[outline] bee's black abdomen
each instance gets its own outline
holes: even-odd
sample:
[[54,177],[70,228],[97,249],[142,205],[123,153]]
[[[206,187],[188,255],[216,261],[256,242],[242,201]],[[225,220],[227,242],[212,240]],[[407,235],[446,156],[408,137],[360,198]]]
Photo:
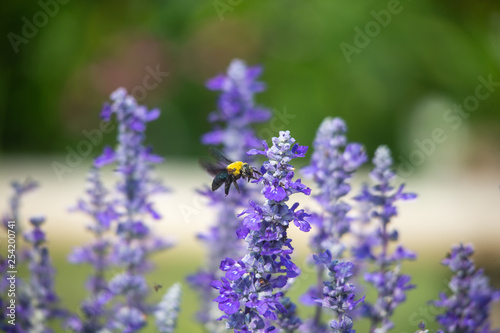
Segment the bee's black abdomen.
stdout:
[[216,191],[219,187],[227,181],[228,177],[229,176],[227,171],[222,171],[216,175],[212,183],[212,191]]

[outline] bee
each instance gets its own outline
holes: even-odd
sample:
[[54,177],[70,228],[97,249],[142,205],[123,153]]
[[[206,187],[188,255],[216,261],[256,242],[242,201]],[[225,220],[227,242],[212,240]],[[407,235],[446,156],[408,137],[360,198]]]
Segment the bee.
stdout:
[[266,288],[271,286],[270,282],[266,279],[261,277],[258,280],[259,284],[261,288]]
[[210,174],[215,177],[212,183],[212,191],[216,191],[223,184],[225,184],[225,194],[228,195],[232,183],[239,193],[240,193],[239,187],[236,181],[241,178],[246,178],[248,182],[252,179],[258,179],[254,176],[262,174],[255,168],[250,166],[248,163],[240,161],[232,161],[225,157],[223,153],[214,147],[210,147],[209,152],[212,157],[213,161],[200,160],[201,166]]
[[163,287],[163,286],[159,284],[155,283],[154,284],[153,289],[157,292],[159,292],[157,291]]

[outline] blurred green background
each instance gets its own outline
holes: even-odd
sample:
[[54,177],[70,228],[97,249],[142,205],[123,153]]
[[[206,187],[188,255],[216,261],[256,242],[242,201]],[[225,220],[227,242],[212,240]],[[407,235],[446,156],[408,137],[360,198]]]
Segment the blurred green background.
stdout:
[[[36,1],[6,2],[2,4],[0,25],[4,36],[0,63],[0,151],[5,154],[32,153],[64,153],[66,145],[73,145],[82,139],[82,131],[97,128],[100,108],[114,89],[121,86],[131,89],[141,85],[150,67],[168,73],[154,89],[136,95],[145,105],[162,108],[163,116],[151,126],[148,138],[162,155],[195,156],[202,152],[198,137],[210,128],[205,116],[215,107],[216,95],[203,87],[207,79],[225,70],[231,59],[240,58],[251,64],[263,64],[266,69],[262,78],[268,85],[268,91],[256,97],[260,104],[295,115],[285,127],[304,143],[310,143],[321,120],[329,114],[344,117],[351,129],[350,138],[366,143],[370,152],[382,142],[401,152],[412,148],[404,137],[414,121],[415,106],[428,96],[439,95],[460,103],[476,89],[478,75],[491,75],[500,82],[500,5],[498,1],[456,1],[401,0],[397,14],[391,15],[390,22],[347,62],[340,46],[342,42],[353,45],[357,27],[363,31],[374,18],[372,12],[387,10],[390,1],[333,1],[329,0],[217,1],[64,1],[46,21],[37,12],[48,12]],[[499,140],[500,115],[497,111],[500,94],[494,93],[467,121],[480,131],[487,140]],[[23,18],[40,26],[32,34]],[[215,5],[227,2],[226,10]]]
[[[347,121],[350,139],[365,144],[370,155],[379,144],[388,144],[397,156],[409,156],[417,147],[414,141],[430,138],[434,127],[450,128],[442,116],[454,103],[461,104],[467,97],[475,94],[479,75],[500,83],[500,2],[493,0],[402,0],[387,24],[366,38],[365,44],[347,58],[340,47],[346,43],[355,47],[358,28],[366,34],[376,16],[390,9],[392,1],[287,0],[257,1],[250,0],[106,1],[68,1],[64,2],[12,1],[2,3],[0,28],[4,37],[0,57],[0,155],[8,166],[1,179],[1,200],[6,201],[8,180],[39,169],[44,171],[47,199],[62,210],[66,207],[57,200],[58,183],[50,166],[54,155],[62,163],[68,147],[74,149],[85,137],[84,133],[99,128],[99,111],[112,91],[121,85],[134,93],[141,104],[162,109],[162,117],[148,126],[148,143],[153,145],[157,153],[176,163],[176,158],[188,158],[188,165],[195,165],[195,157],[206,153],[198,138],[211,128],[205,118],[215,108],[217,95],[203,87],[206,80],[224,71],[232,58],[243,58],[249,65],[260,64],[264,66],[263,80],[269,89],[256,97],[258,103],[274,110],[276,130],[289,129],[301,144],[310,145],[321,120],[327,116],[340,116]],[[436,188],[449,189],[448,194],[457,192],[450,186],[457,183],[467,189],[480,175],[484,181],[462,198],[489,198],[498,203],[498,185],[500,177],[500,92],[493,91],[456,131],[447,132],[450,138],[437,154],[418,167],[417,172],[434,165],[438,175],[454,173],[442,183],[419,172],[412,178],[427,205],[414,209],[415,216],[427,216],[444,200],[443,207],[457,207],[456,214],[473,223],[491,224],[491,215],[477,203],[484,215],[463,216],[468,207],[443,196]],[[427,237],[442,237],[430,230],[422,230],[413,234],[411,249],[422,250],[421,260],[407,267],[422,288],[409,293],[410,301],[396,312],[397,332],[410,331],[416,327],[408,321],[413,312],[419,312],[419,318],[430,317],[418,311],[427,309],[426,301],[442,290],[447,271],[438,264],[450,244],[430,241]],[[65,243],[64,232],[49,242],[58,271],[57,287],[66,305],[75,310],[86,293],[82,285],[88,268],[69,266],[65,258],[72,244]],[[167,286],[195,270],[202,260],[201,246],[181,242],[178,247],[155,259],[160,269],[147,279]],[[490,233],[489,243],[478,243],[481,248],[478,265],[485,267],[495,286],[500,287],[500,266],[497,237]],[[491,229],[483,227],[477,235],[449,216],[435,214],[435,220],[427,219],[427,226],[447,223],[464,238],[450,236],[454,242],[481,239]],[[196,306],[195,294],[186,289],[179,332],[199,332],[192,318]],[[71,203],[83,191],[84,167],[63,185],[74,190],[67,197]],[[85,165],[101,152],[103,143],[113,144],[115,136],[108,133],[86,160]],[[144,80],[153,71],[162,71],[153,89],[144,89]],[[178,187],[190,193],[198,184]],[[270,125],[262,125],[260,133],[266,136]],[[466,174],[453,171],[456,166],[468,170]],[[65,222],[66,217],[57,214],[56,223]],[[207,225],[193,225],[198,230],[206,230]],[[292,115],[284,120],[278,114]],[[158,293],[151,296],[157,300],[162,296]]]

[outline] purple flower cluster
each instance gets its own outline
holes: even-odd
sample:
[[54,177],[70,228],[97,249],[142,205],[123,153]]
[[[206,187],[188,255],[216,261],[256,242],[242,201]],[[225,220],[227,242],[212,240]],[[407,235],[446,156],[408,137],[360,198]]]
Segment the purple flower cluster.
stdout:
[[[10,304],[0,296],[0,308],[4,310],[0,315],[0,330],[7,332],[26,332],[33,325],[30,316],[33,312],[33,306],[32,302],[34,300],[30,291],[29,287],[25,287],[26,283],[16,276],[15,285],[18,292],[17,298],[18,300],[15,306],[15,312],[18,319],[15,326],[8,323],[12,318],[5,315],[11,311],[6,309]],[[21,200],[23,196],[38,187],[38,183],[30,179],[26,179],[23,183],[14,180],[11,184],[14,193],[9,199],[9,211],[3,214],[1,227],[5,228],[6,238],[8,234],[14,235],[16,239],[21,232],[21,223],[19,211]],[[29,259],[30,252],[24,251],[15,252],[10,246],[6,259],[0,254],[0,295],[7,295],[10,285],[15,280],[7,279],[13,277],[6,272],[14,270],[13,267],[17,268],[22,261]]]
[[352,176],[367,159],[363,146],[357,143],[347,143],[346,134],[347,128],[343,120],[339,118],[326,118],[319,127],[314,142],[314,152],[311,159],[311,165],[305,168],[303,172],[312,176],[318,187],[319,193],[314,196],[322,208],[322,214],[315,215],[313,220],[318,231],[312,239],[311,246],[314,252],[318,253],[330,250],[334,257],[341,257],[344,249],[340,241],[342,235],[349,231],[350,218],[346,217],[352,206],[341,200],[350,192],[351,188],[348,182]]
[[445,333],[457,332],[470,333],[480,332],[485,333],[491,332],[488,318],[492,302],[500,301],[500,291],[490,288],[489,281],[482,269],[476,269],[474,263],[470,257],[475,253],[471,245],[461,245],[452,247],[451,253],[442,261],[443,265],[447,266],[454,274],[449,284],[452,294],[448,296],[444,293],[441,293],[439,299],[431,303],[438,307],[443,308],[445,312],[436,317],[437,321],[443,327]]
[[[311,238],[311,249],[318,254],[327,251],[337,258],[342,257],[345,247],[341,240],[342,236],[350,230],[351,218],[346,215],[351,211],[351,206],[342,200],[351,190],[349,181],[352,176],[367,159],[364,149],[359,143],[348,143],[346,138],[347,126],[341,118],[326,118],[319,127],[314,142],[314,152],[311,159],[311,164],[303,169],[304,174],[312,176],[318,187],[318,193],[315,198],[322,208],[322,213],[312,215],[311,221],[317,230],[315,236]],[[317,265],[317,283],[300,299],[307,305],[316,305],[316,311],[313,322],[308,322],[309,331],[316,332],[324,330],[321,320],[322,305],[315,300],[321,299],[323,284],[325,265]]]
[[112,295],[108,288],[108,283],[105,278],[105,271],[114,264],[111,254],[112,244],[109,238],[105,236],[105,233],[110,230],[112,220],[116,219],[116,213],[107,198],[109,193],[104,187],[101,181],[99,170],[95,167],[90,170],[88,176],[88,180],[90,187],[87,189],[88,201],[82,199],[78,201],[77,210],[87,215],[91,220],[86,228],[94,235],[95,239],[91,244],[84,246],[75,248],[68,258],[70,262],[76,264],[88,264],[92,266],[93,272],[87,280],[87,288],[89,291],[89,297],[81,304],[81,309],[85,318],[82,322],[77,318],[71,318],[67,324],[68,327],[77,332],[87,332],[98,331],[106,326],[106,318],[110,316],[109,309],[107,312],[105,306],[111,299]]
[[359,303],[364,301],[364,296],[355,301],[356,293],[356,288],[354,284],[348,282],[349,278],[354,274],[354,264],[348,261],[340,262],[337,260],[332,260],[332,255],[328,249],[324,253],[320,253],[318,256],[314,255],[314,260],[317,265],[326,266],[329,272],[330,280],[323,283],[324,285],[322,293],[323,295],[323,300],[316,300],[321,303],[322,307],[332,309],[337,316],[337,320],[331,320],[330,325],[334,333],[354,333],[352,317],[348,312],[355,308]]
[[118,122],[118,147],[114,150],[109,146],[104,148],[103,154],[96,159],[94,165],[99,168],[110,163],[116,162],[116,170],[121,177],[116,189],[123,195],[119,202],[124,210],[123,214],[127,217],[119,226],[119,233],[124,234],[125,238],[132,238],[146,232],[144,223],[132,220],[131,216],[142,214],[149,215],[155,219],[161,218],[154,208],[149,198],[153,194],[162,193],[167,191],[160,181],[152,178],[152,171],[153,165],[163,162],[163,158],[152,153],[152,148],[144,146],[145,132],[147,123],[157,119],[161,113],[159,109],[148,110],[145,106],[138,105],[133,96],[127,94],[126,89],[120,88],[111,94],[112,103],[104,106],[101,116],[105,121],[109,121],[114,113]]
[[[282,304],[283,292],[278,291],[287,285],[288,279],[297,277],[301,270],[293,263],[290,256],[293,251],[291,240],[287,236],[287,230],[292,222],[302,231],[310,231],[310,225],[305,219],[308,215],[302,210],[297,210],[298,202],[288,207],[289,196],[296,193],[310,194],[310,189],[299,180],[293,180],[294,168],[289,163],[295,158],[304,156],[308,147],[297,145],[288,131],[281,131],[279,136],[272,139],[273,144],[270,148],[264,141],[264,151],[253,149],[248,152],[249,155],[264,155],[268,159],[261,167],[262,175],[257,182],[264,184],[262,192],[266,200],[262,206],[250,200],[251,208],[244,210],[240,215],[244,215],[243,225],[237,232],[238,236],[247,242],[248,253],[241,259],[237,261],[231,258],[223,259],[219,268],[226,273],[220,280],[216,280],[211,284],[221,294],[214,300],[219,303],[219,309],[227,314],[221,318],[227,319],[226,328],[232,328],[236,332],[269,332],[276,329],[272,322],[299,325],[298,318],[290,317],[289,309],[294,311],[294,307],[285,300],[286,307]],[[280,313],[288,316],[285,320],[277,321]]]
[[[254,148],[261,142],[257,139],[252,124],[267,121],[271,114],[268,110],[255,105],[254,98],[255,94],[264,90],[265,85],[257,80],[263,70],[260,66],[248,67],[243,61],[236,59],[231,62],[225,75],[220,75],[208,81],[207,87],[212,90],[221,91],[219,98],[217,110],[209,114],[209,121],[214,125],[213,130],[202,137],[202,142],[206,145],[221,145],[221,149],[230,159],[249,161],[246,153],[250,148]],[[210,287],[210,282],[223,276],[218,268],[220,261],[227,257],[239,257],[244,254],[243,242],[237,238],[236,231],[241,223],[236,217],[238,211],[255,195],[256,191],[244,182],[240,182],[240,193],[231,193],[226,197],[221,192],[213,192],[208,187],[198,192],[208,198],[211,206],[216,208],[217,212],[216,222],[209,231],[197,236],[206,245],[208,261],[206,266],[195,274],[188,277],[188,282],[201,296],[201,309],[198,313],[198,318],[206,327],[207,331],[216,331],[218,312],[212,301],[216,295],[214,289]]]
[[[107,164],[116,163],[115,169],[120,177],[117,186],[118,197],[112,201],[112,208],[103,201],[103,191],[97,180],[93,181],[94,187],[91,191],[91,206],[80,204],[80,209],[93,216],[95,223],[93,229],[98,238],[92,251],[77,251],[73,258],[78,257],[75,261],[87,261],[99,267],[103,258],[100,254],[96,256],[96,251],[106,250],[108,246],[106,241],[99,241],[99,235],[110,227],[110,223],[115,223],[118,239],[112,250],[111,257],[106,263],[113,263],[125,267],[125,271],[113,277],[107,285],[108,289],[115,297],[122,296],[126,302],[117,305],[113,312],[113,318],[107,322],[107,328],[128,332],[134,332],[146,325],[146,315],[154,310],[145,300],[148,293],[147,284],[143,274],[151,269],[152,265],[148,258],[151,253],[170,247],[170,242],[155,236],[145,221],[147,215],[157,220],[161,218],[150,200],[151,195],[167,191],[165,187],[152,176],[153,164],[162,162],[162,158],[152,153],[152,148],[144,146],[145,132],[147,123],[156,119],[161,112],[157,109],[149,110],[144,106],[138,105],[135,99],[121,88],[111,94],[112,103],[104,106],[101,115],[104,120],[109,121],[114,113],[118,122],[118,145],[116,149],[106,147],[102,155],[95,160],[95,167],[100,168]],[[94,298],[95,302],[91,307],[95,310],[100,310],[107,301],[106,294],[99,294],[103,297]],[[105,283],[99,278],[90,282],[91,289],[96,289],[100,283]]]
[[244,159],[246,151],[250,148],[257,147],[260,143],[253,130],[250,125],[253,124],[268,121],[271,115],[270,110],[256,105],[254,99],[254,94],[264,91],[265,87],[264,83],[257,81],[262,72],[262,66],[247,67],[243,60],[235,59],[230,64],[226,75],[222,74],[215,77],[208,81],[207,88],[216,91],[221,91],[218,102],[218,106],[217,110],[210,113],[208,118],[209,122],[214,123],[215,127],[212,131],[203,135],[202,142],[206,145],[222,145],[228,157],[235,160],[240,160]]
[[399,244],[393,252],[389,253],[389,243],[398,240],[398,233],[396,229],[389,230],[389,223],[397,214],[395,203],[399,200],[409,200],[415,198],[416,194],[403,192],[404,185],[399,186],[396,191],[391,184],[396,176],[392,169],[392,160],[389,149],[382,145],[376,150],[373,162],[375,167],[370,174],[375,184],[371,189],[364,185],[361,195],[356,196],[356,200],[370,204],[372,208],[371,217],[379,222],[372,234],[359,238],[361,244],[357,244],[353,252],[358,260],[368,260],[374,262],[376,267],[374,271],[365,274],[365,280],[377,290],[377,299],[373,305],[365,303],[364,313],[371,321],[371,333],[377,329],[383,333],[392,328],[393,324],[390,319],[396,307],[406,300],[406,291],[415,287],[410,282],[410,276],[401,273],[399,264],[404,260],[412,260],[416,258],[415,254]]
[[[45,217],[31,217],[30,222],[33,228],[24,234],[24,239],[31,245],[31,249],[27,252],[28,267],[31,274],[29,282],[25,291],[29,300],[29,313],[21,311],[22,315],[29,319],[29,323],[27,330],[31,332],[53,332],[49,327],[49,321],[58,318],[62,319],[67,317],[68,313],[59,307],[59,299],[55,292],[54,283],[54,279],[55,271],[50,258],[48,249],[45,245],[46,241],[46,236],[40,226],[45,222]],[[25,305],[20,301],[21,306]]]

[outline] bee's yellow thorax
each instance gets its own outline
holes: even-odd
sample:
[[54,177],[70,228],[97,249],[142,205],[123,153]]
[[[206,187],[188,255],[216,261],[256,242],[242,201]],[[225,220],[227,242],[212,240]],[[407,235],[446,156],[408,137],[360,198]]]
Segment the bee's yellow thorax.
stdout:
[[241,175],[242,168],[244,163],[240,161],[237,161],[232,163],[227,166],[227,171],[235,176],[237,176]]

